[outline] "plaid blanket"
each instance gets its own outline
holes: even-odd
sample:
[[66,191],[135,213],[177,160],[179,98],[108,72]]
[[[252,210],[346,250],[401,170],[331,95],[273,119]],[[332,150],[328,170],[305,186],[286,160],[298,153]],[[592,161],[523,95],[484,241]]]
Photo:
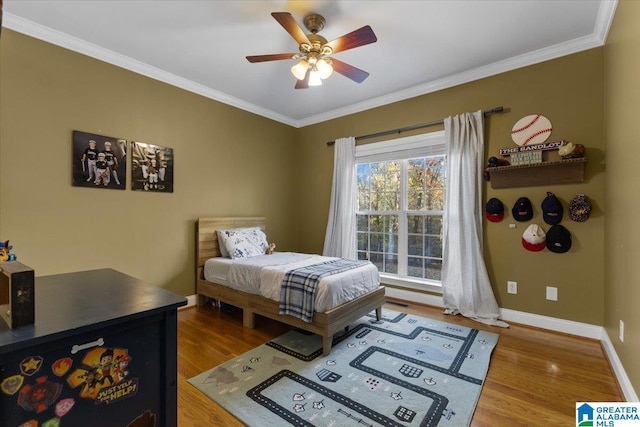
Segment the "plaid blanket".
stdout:
[[310,323],[313,317],[315,294],[318,283],[324,277],[360,267],[368,263],[370,261],[357,261],[342,258],[287,271],[283,279],[280,296],[279,313],[292,315],[299,318],[304,321]]

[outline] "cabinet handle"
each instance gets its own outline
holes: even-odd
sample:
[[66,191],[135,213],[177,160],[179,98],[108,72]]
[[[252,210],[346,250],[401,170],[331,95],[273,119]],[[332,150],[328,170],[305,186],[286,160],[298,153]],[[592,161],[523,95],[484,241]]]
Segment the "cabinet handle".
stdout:
[[71,354],[75,354],[80,351],[89,348],[96,346],[101,346],[105,343],[104,342],[103,338],[99,338],[98,340],[90,342],[80,345],[73,345],[71,352]]

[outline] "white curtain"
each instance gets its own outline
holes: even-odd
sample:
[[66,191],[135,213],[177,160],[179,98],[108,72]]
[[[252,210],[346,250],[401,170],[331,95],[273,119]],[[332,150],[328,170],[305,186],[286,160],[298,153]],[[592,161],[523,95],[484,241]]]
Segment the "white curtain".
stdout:
[[324,256],[342,257],[352,259],[356,259],[356,247],[355,243],[356,227],[355,209],[356,197],[355,146],[355,137],[336,139],[334,147],[334,165],[331,200],[323,252]]
[[509,327],[506,323],[499,319],[499,309],[489,279],[483,257],[482,196],[482,181],[484,146],[483,113],[478,111],[444,119],[447,162],[447,193],[443,229],[443,254],[442,283],[445,314],[459,314],[490,325]]

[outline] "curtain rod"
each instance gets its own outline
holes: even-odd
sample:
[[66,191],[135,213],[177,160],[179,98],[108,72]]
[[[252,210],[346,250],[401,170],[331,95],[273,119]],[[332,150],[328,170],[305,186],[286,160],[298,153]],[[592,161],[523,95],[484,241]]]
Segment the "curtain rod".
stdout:
[[[356,141],[378,137],[393,134],[397,134],[408,131],[429,127],[443,124],[445,119],[438,120],[429,122],[406,127],[391,130],[383,131],[365,135],[355,137]],[[499,106],[488,110],[483,111],[483,115],[485,116],[496,113],[500,113],[504,112],[504,106]],[[335,144],[335,140],[327,142],[327,146],[331,146]]]

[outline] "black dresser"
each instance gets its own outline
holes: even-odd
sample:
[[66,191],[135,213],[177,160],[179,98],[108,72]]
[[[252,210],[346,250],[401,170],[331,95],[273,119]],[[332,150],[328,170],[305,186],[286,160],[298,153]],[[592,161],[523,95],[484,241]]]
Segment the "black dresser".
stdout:
[[185,298],[112,269],[95,270],[35,278],[35,324],[12,329],[0,321],[0,425],[4,427],[103,426],[107,427],[177,426],[177,308],[186,304]]

